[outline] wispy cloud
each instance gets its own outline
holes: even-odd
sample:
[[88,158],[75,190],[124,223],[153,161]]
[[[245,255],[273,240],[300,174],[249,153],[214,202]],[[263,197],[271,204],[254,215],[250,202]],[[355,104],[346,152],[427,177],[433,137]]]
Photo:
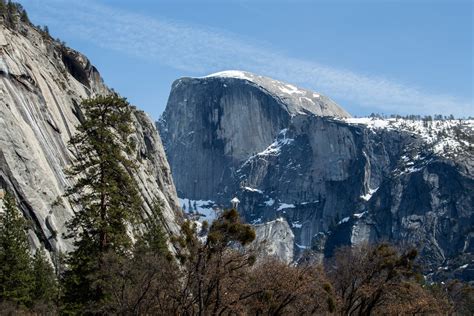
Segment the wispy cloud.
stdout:
[[473,101],[449,95],[425,92],[420,89],[375,76],[369,76],[320,64],[316,62],[293,58],[242,38],[237,35],[219,30],[193,26],[164,19],[156,19],[138,14],[118,10],[108,6],[96,4],[90,1],[34,0],[25,0],[32,7],[42,23],[55,27],[62,28],[63,32],[93,43],[98,46],[111,49],[143,59],[156,61],[194,75],[204,75],[210,72],[232,68],[250,71],[301,85],[307,88],[317,90],[328,96],[364,107],[375,108],[386,113],[442,113],[462,116],[474,114],[474,106]]

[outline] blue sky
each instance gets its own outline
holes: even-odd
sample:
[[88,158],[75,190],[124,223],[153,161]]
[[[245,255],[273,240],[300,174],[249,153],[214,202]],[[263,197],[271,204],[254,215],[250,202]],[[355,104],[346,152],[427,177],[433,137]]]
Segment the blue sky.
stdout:
[[100,71],[107,84],[156,119],[165,108],[171,84],[175,79],[185,76],[201,76],[228,69],[246,70],[271,77],[317,91],[330,97],[354,115],[367,115],[372,112],[385,113],[417,114],[440,113],[461,116],[474,115],[473,86],[473,3],[469,0],[331,0],[252,0],[202,0],[128,1],[122,0],[19,0],[27,10],[34,24],[48,25],[51,34],[62,39],[70,46],[87,55]]

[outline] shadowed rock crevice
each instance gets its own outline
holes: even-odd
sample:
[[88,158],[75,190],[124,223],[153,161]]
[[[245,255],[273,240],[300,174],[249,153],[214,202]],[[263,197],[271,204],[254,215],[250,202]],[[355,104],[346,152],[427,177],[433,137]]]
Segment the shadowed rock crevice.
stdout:
[[86,70],[87,64],[85,68],[77,59],[78,55],[67,49],[62,49],[62,61],[70,74],[78,81],[84,85],[90,87],[89,79],[89,75]]

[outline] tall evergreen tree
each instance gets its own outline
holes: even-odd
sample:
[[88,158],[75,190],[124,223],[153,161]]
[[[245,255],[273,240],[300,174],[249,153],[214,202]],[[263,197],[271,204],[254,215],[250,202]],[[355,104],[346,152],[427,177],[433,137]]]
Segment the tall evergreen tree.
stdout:
[[4,16],[6,13],[6,5],[7,7],[5,0],[0,0],[0,16]]
[[31,293],[32,277],[31,260],[26,232],[27,226],[27,222],[22,216],[15,203],[13,196],[7,193],[4,199],[4,210],[0,214],[0,303],[7,302],[11,302],[16,303],[17,307],[28,306],[32,303]]
[[136,167],[128,156],[134,149],[129,137],[132,132],[131,119],[132,110],[126,99],[113,95],[108,95],[82,101],[83,120],[78,128],[78,132],[69,142],[77,151],[77,159],[68,172],[77,180],[75,185],[70,188],[66,194],[79,209],[68,225],[69,237],[74,238],[75,249],[70,255],[67,261],[68,269],[65,274],[65,299],[69,309],[82,309],[104,299],[105,295],[101,284],[104,266],[103,259],[106,252],[112,252],[122,256],[131,248],[131,241],[127,233],[129,225],[135,223],[140,213],[141,201],[134,181],[130,174]]
[[20,19],[22,22],[29,23],[30,21],[27,13],[25,9],[22,8],[20,12]]
[[16,18],[17,9],[15,3],[10,0],[7,3],[6,7],[7,15],[7,20],[8,24],[10,27],[15,25],[17,22],[17,16]]
[[58,291],[58,286],[54,270],[52,266],[49,262],[46,257],[44,248],[36,249],[36,252],[33,258],[32,266],[33,272],[33,280],[32,297],[36,304],[41,304],[47,307],[52,306],[54,302],[57,297]]
[[105,257],[107,269],[104,279],[104,290],[107,295],[107,300],[102,302],[100,310],[106,314],[135,315],[145,314],[150,315],[176,315],[176,310],[168,309],[176,304],[169,296],[178,295],[180,283],[179,278],[179,270],[167,246],[167,238],[163,228],[159,203],[155,203],[151,215],[145,221],[142,234],[137,234],[137,239],[129,256],[120,256],[109,252]]
[[158,202],[156,200],[153,206],[152,213],[146,220],[145,227],[144,227],[142,235],[138,236],[137,242],[135,243],[134,248],[135,252],[150,252],[158,256],[169,257],[170,254],[168,248],[167,241],[167,237],[162,225],[161,210],[161,204]]

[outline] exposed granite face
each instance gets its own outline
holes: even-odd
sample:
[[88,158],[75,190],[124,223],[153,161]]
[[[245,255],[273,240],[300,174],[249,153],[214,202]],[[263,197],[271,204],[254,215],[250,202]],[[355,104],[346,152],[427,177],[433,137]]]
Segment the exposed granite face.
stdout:
[[257,87],[240,80],[232,79],[221,80],[217,78],[211,78],[203,80],[198,79],[184,78],[173,83],[172,92],[168,103],[173,110],[165,112],[161,120],[160,133],[164,140],[164,145],[169,148],[168,159],[174,163],[173,168],[187,171],[174,173],[174,179],[180,191],[187,197],[193,199],[208,197],[214,199],[216,192],[231,192],[228,182],[235,172],[241,161],[245,159],[253,153],[263,150],[267,144],[272,142],[273,138],[278,134],[279,130],[288,124],[290,116],[279,101]]
[[[329,111],[322,113],[280,95],[285,84],[277,82],[264,88],[255,75],[237,72],[227,72],[202,78],[184,78],[174,82],[166,110],[158,123],[180,197],[198,200],[213,200],[217,204],[226,205],[234,195],[241,201],[239,208],[247,221],[254,224],[266,223],[282,217],[287,220],[295,235],[295,252],[297,256],[307,249],[312,249],[328,256],[337,246],[386,240],[418,246],[427,271],[471,251],[474,210],[472,122],[418,122],[407,120],[351,119],[331,103],[322,107]],[[317,93],[320,100],[327,100]],[[465,140],[458,140],[461,133]]]
[[[300,113],[322,113],[326,115],[334,115],[347,116],[348,114],[329,99],[320,96],[308,98],[310,92],[266,78],[246,73],[241,73],[246,79],[230,77],[212,76],[204,78],[184,78],[174,81],[166,110],[159,122],[159,129],[167,149],[168,159],[173,163],[173,169],[186,170],[175,172],[173,176],[178,189],[189,199],[214,199],[217,192],[232,192],[235,190],[229,186],[228,180],[234,177],[238,168],[249,156],[262,151],[270,144],[282,129],[288,125],[292,117]],[[292,93],[284,92],[282,87],[298,89]],[[311,103],[313,107],[304,108],[302,101]],[[256,82],[247,79],[259,78]],[[294,93],[303,95],[297,98]]]
[[[65,231],[65,222],[74,214],[71,205],[61,197],[71,180],[65,176],[64,170],[74,158],[74,153],[67,145],[70,138],[75,132],[82,114],[80,108],[81,99],[97,95],[110,93],[96,70],[85,56],[56,42],[30,25],[22,23],[13,30],[0,26],[0,189],[14,194],[24,214],[34,224],[29,235],[34,248],[43,243],[49,251],[67,251],[71,249],[71,241],[63,239],[62,235]],[[133,115],[133,122],[136,131],[134,135],[137,145],[135,156],[140,161],[138,173],[134,174],[144,201],[143,208],[145,212],[149,212],[154,200],[158,199],[163,205],[162,211],[169,233],[177,233],[181,217],[173,181],[160,138],[152,121],[143,112],[136,110]]]
[[284,218],[278,218],[278,219],[261,224],[255,225],[256,237],[255,241],[252,243],[251,247],[255,250],[258,257],[260,259],[271,257],[277,258],[288,264],[293,263],[294,251],[294,235],[290,227]]
[[[408,244],[415,244],[420,253],[423,265],[434,271],[458,257],[463,257],[467,254],[473,254],[474,246],[473,232],[474,222],[474,180],[472,171],[462,162],[435,158],[430,162],[415,171],[394,176],[390,182],[386,180],[369,202],[368,208],[380,236],[403,241]],[[459,265],[470,264],[473,269],[471,260],[459,262]]]
[[394,173],[384,181],[368,202],[364,206],[364,212],[350,215],[325,236],[323,251],[326,256],[330,256],[336,247],[342,245],[381,241],[393,241],[402,246],[414,246],[420,254],[419,262],[431,279],[438,280],[455,277],[474,282],[473,250],[474,204],[474,181],[472,173],[465,173],[467,166],[457,161],[448,160],[438,157],[429,157],[433,160],[419,166],[412,172]]

